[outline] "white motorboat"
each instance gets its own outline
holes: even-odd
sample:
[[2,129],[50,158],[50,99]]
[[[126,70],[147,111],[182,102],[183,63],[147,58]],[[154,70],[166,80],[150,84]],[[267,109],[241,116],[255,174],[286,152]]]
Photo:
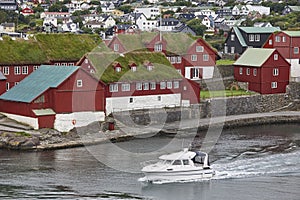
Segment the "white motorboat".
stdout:
[[157,181],[185,181],[203,179],[208,179],[212,178],[215,174],[214,170],[210,168],[209,162],[209,158],[207,153],[198,151],[190,151],[187,149],[183,149],[182,151],[170,154],[160,156],[158,162],[153,163],[153,161],[150,161],[143,163],[144,166],[141,171],[145,174],[144,181],[152,182]]

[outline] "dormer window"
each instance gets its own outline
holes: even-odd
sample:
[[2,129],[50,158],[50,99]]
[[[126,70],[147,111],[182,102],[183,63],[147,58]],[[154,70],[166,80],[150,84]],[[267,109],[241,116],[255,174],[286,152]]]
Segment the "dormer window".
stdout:
[[145,60],[144,65],[148,71],[152,71],[154,67],[154,66],[151,62],[147,61],[146,62]]
[[113,65],[115,72],[121,72],[122,68],[123,67],[119,64],[121,63],[116,62],[118,63],[114,63]]
[[135,63],[131,63],[130,65],[129,63],[129,67],[132,72],[138,71],[137,70],[137,65]]
[[162,45],[160,42],[159,44],[155,44],[154,47],[154,51],[157,52],[161,52],[163,48],[162,49]]

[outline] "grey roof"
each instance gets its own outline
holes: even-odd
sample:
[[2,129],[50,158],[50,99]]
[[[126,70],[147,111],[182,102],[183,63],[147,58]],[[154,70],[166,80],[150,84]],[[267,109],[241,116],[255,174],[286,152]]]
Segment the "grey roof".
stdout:
[[261,67],[267,60],[272,54],[275,50],[275,49],[257,48],[248,48],[234,64],[235,65],[248,66],[257,67]]
[[41,65],[37,70],[32,73],[18,84],[8,91],[0,96],[0,99],[4,100],[21,102],[30,103],[38,97],[44,92],[50,88],[55,88],[57,87],[77,70],[80,68],[76,66],[61,66]]
[[0,70],[0,80],[6,80],[7,79]]
[[240,43],[243,47],[246,47],[247,45],[238,27],[233,27],[233,29]]

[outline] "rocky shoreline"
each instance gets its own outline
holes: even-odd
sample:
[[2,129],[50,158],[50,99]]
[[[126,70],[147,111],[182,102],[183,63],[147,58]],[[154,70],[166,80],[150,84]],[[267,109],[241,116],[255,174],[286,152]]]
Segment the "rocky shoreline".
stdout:
[[[210,118],[202,119],[192,119],[168,123],[161,129],[154,126],[149,128],[149,127],[142,130],[139,128],[137,129],[133,127],[126,127],[126,129],[119,128],[119,130],[107,131],[109,130],[102,130],[93,132],[90,130],[98,130],[101,125],[98,121],[86,127],[74,129],[67,133],[62,133],[52,129],[47,129],[33,130],[25,126],[12,121],[6,118],[4,122],[0,123],[0,128],[7,122],[9,129],[0,131],[0,149],[23,150],[37,151],[61,149],[79,147],[99,144],[107,142],[118,142],[132,139],[137,136],[156,133],[163,134],[172,134],[178,136],[176,137],[187,136],[183,133],[193,129],[206,130],[211,127],[219,127],[226,129],[238,127],[268,124],[291,123],[300,123],[300,111],[287,111],[285,112],[280,112],[252,114]],[[79,132],[84,133],[84,134],[77,133]]]

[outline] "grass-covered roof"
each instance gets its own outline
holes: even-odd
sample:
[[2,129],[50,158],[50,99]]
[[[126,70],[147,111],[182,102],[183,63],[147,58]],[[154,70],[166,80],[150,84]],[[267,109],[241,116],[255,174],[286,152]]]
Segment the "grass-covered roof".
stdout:
[[47,63],[54,60],[57,61],[74,61],[78,60],[85,54],[93,50],[101,41],[100,37],[95,35],[91,35],[61,34],[38,34],[28,40],[19,39],[13,40],[9,37],[4,37],[0,42],[1,49],[0,54],[0,64],[4,65],[17,64],[38,64]]
[[[156,53],[144,51],[140,52],[132,52],[125,54],[121,57],[119,54],[106,52],[107,53],[92,52],[87,55],[92,64],[96,69],[96,76],[101,80],[106,83],[117,82],[124,82],[147,81],[156,81],[176,79],[181,79],[181,76],[170,63],[162,53]],[[154,70],[148,71],[144,65],[144,61],[150,61],[154,66]],[[117,62],[121,64],[122,68],[121,72],[116,72],[113,67],[113,63]],[[129,64],[133,62],[137,65],[137,71],[134,72],[130,70]]]

